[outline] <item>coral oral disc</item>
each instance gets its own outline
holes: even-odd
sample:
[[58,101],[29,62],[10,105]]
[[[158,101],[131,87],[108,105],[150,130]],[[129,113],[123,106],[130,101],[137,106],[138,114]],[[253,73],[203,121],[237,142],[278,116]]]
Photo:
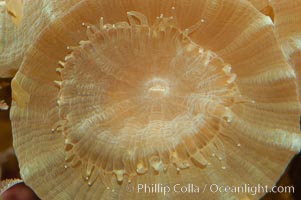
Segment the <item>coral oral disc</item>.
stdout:
[[[120,22],[113,25],[104,23],[102,17],[100,27],[84,24],[87,28],[87,35],[89,40],[80,42],[78,47],[72,48],[72,52],[66,56],[65,62],[59,64],[63,67],[59,70],[62,81],[54,81],[60,88],[59,99],[60,119],[68,121],[60,128],[68,141],[68,162],[90,163],[97,168],[87,174],[106,174],[110,176],[115,175],[118,181],[122,183],[124,175],[134,176],[151,173],[152,169],[158,172],[168,168],[168,165],[174,166],[177,171],[189,168],[192,164],[203,167],[208,165],[212,152],[220,151],[219,155],[223,155],[223,151],[219,137],[219,126],[231,121],[231,107],[235,99],[240,95],[235,83],[235,74],[231,73],[231,67],[213,52],[205,49],[193,42],[189,37],[186,30],[183,31],[173,26],[170,18],[160,17],[151,26],[143,14],[136,12],[128,12],[129,22]],[[215,148],[215,143],[219,145],[219,149]]]

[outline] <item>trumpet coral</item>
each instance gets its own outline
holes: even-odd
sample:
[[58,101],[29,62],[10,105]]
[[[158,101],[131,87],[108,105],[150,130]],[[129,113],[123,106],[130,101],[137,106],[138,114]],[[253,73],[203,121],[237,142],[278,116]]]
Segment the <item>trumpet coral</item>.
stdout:
[[[56,5],[57,11],[52,15],[47,15],[51,20],[49,24],[42,20],[37,24],[38,30],[24,44],[31,44],[22,58],[22,64],[12,82],[13,100],[11,111],[14,139],[14,147],[20,164],[22,179],[43,199],[157,199],[165,198],[156,192],[137,192],[137,184],[187,185],[191,184],[200,188],[208,184],[239,186],[243,184],[273,186],[289,160],[301,148],[301,137],[298,124],[300,111],[298,71],[287,61],[292,58],[297,67],[299,57],[287,42],[292,36],[281,30],[278,15],[277,3],[271,4],[275,15],[273,19],[260,12],[268,5],[258,1],[247,2],[222,0],[208,1],[183,0],[179,1],[127,1],[87,0],[83,1],[67,1],[66,5],[53,1],[41,1],[34,6]],[[246,198],[258,198],[264,194],[234,193],[212,193],[208,190],[201,193],[167,193],[167,198],[180,199],[201,197],[205,199]],[[298,44],[298,38],[294,36],[293,44]],[[32,30],[21,24],[22,30]],[[48,11],[42,7],[38,12]],[[277,34],[284,33],[282,39]],[[135,189],[131,193],[129,187]]]

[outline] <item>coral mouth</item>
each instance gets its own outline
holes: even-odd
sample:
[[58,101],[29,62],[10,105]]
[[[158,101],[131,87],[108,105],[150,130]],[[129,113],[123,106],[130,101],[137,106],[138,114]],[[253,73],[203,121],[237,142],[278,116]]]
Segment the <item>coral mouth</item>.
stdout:
[[146,83],[146,88],[147,94],[145,95],[154,100],[155,100],[168,96],[170,92],[170,87],[168,81],[169,80],[165,80],[155,77],[150,80],[150,81]]
[[128,12],[129,22],[121,22],[114,24],[104,24],[102,19],[99,27],[84,24],[87,28],[87,34],[88,40],[80,42],[79,46],[69,47],[72,51],[58,69],[61,75],[62,81],[56,81],[60,88],[58,103],[61,119],[53,130],[61,130],[65,136],[66,150],[66,167],[84,166],[86,179],[90,185],[99,175],[105,183],[114,173],[120,183],[126,174],[130,178],[153,171],[157,173],[166,171],[168,167],[172,166],[179,170],[188,168],[192,165],[203,167],[208,165],[212,156],[220,160],[225,158],[223,144],[220,138],[219,128],[231,122],[232,115],[231,108],[241,96],[235,82],[236,75],[231,72],[231,67],[212,51],[204,49],[190,39],[187,30],[182,31],[173,25],[172,18],[158,17],[154,24],[149,25],[147,18],[143,14],[136,12]]

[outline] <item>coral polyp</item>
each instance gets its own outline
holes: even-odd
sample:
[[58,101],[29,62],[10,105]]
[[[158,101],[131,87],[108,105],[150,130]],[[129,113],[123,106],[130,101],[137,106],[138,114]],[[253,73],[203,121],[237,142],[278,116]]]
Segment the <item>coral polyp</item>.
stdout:
[[[43,199],[167,199],[235,199],[259,199],[264,193],[213,193],[207,190],[200,194],[171,192],[162,197],[160,193],[140,192],[134,189],[129,192],[128,187],[137,189],[138,184],[149,185],[193,185],[199,187],[212,184],[239,186],[247,183],[253,186],[260,184],[272,188],[291,158],[301,147],[299,120],[300,110],[300,87],[299,52],[300,26],[298,13],[300,0],[281,2],[276,1],[236,0],[179,0],[175,1],[149,0],[72,0],[34,1],[24,0],[24,10],[10,8],[20,20],[20,24],[3,24],[0,29],[4,36],[3,43],[4,54],[0,53],[0,76],[8,76],[17,71],[12,81],[12,102],[10,116],[12,124],[14,149],[18,158],[22,179]],[[0,11],[6,21],[12,17]]]
[[[114,24],[104,24],[101,17],[101,26],[86,24],[88,40],[80,41],[78,46],[68,47],[71,52],[60,65],[59,71],[62,79],[54,82],[60,87],[58,102],[60,116],[59,128],[65,137],[66,151],[66,166],[86,165],[86,176],[89,181],[93,169],[93,178],[106,174],[102,179],[111,179],[114,173],[120,183],[125,175],[131,179],[138,174],[162,172],[171,167],[178,169],[186,169],[192,164],[205,168],[212,159],[227,159],[223,147],[224,137],[218,128],[231,122],[232,115],[231,106],[237,103],[252,103],[243,99],[235,83],[236,75],[231,72],[231,66],[213,52],[205,49],[193,42],[187,33],[189,29],[182,30],[174,26],[170,17],[158,17],[152,25],[148,24],[148,20],[142,13],[134,12],[128,12],[129,23],[125,21]],[[228,135],[229,140],[236,141],[235,135]],[[211,157],[212,153],[219,156]]]

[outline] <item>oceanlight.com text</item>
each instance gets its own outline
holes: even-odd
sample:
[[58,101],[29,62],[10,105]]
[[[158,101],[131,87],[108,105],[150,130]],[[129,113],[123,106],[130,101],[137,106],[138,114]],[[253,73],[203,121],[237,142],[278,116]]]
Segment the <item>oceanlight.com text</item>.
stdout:
[[160,193],[164,195],[171,193],[202,193],[206,192],[217,193],[247,193],[253,195],[260,193],[264,194],[265,193],[294,193],[296,189],[292,186],[278,186],[268,187],[267,185],[263,185],[257,184],[258,185],[243,184],[238,186],[234,186],[214,184],[206,184],[202,185],[190,184],[179,184],[179,183],[171,185],[163,184],[155,183],[157,184],[138,184],[135,186],[130,184],[128,188],[129,192],[146,193]]

